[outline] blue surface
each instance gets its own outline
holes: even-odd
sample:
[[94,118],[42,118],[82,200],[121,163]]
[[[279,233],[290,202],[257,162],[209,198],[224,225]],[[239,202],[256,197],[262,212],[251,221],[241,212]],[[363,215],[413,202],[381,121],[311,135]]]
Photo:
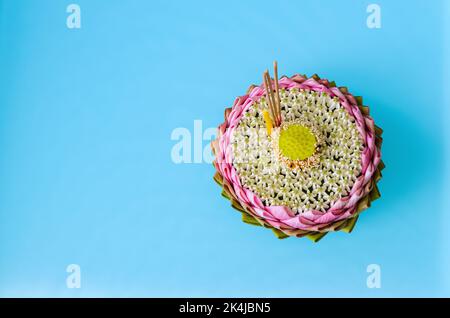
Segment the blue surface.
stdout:
[[[449,153],[448,98],[444,93],[450,86],[448,32],[449,4],[442,0],[431,6],[425,1],[373,1],[382,7],[382,29],[368,29],[366,23],[368,1],[280,1],[222,1],[76,1],[81,7],[82,29],[67,29],[66,22],[68,1],[0,1],[0,296],[345,296],[450,296],[449,224],[449,170],[444,161]],[[383,158],[387,167],[379,187],[383,197],[361,216],[353,234],[333,233],[316,245],[306,239],[277,240],[270,231],[243,224],[212,180],[213,169],[210,164],[174,164],[171,158],[172,130],[184,126],[192,132],[195,118],[203,121],[203,129],[216,126],[223,120],[223,110],[252,83],[259,83],[263,71],[277,58],[281,74],[316,73],[349,87],[354,94],[364,96],[378,125],[384,128]],[[373,263],[381,265],[382,289],[366,288],[366,267]],[[66,267],[73,263],[81,265],[81,289],[66,288]]]

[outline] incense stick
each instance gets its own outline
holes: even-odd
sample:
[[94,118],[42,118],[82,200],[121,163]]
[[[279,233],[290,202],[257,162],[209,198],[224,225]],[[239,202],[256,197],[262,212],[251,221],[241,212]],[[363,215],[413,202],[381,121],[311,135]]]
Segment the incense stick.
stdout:
[[275,124],[276,126],[276,117],[274,112],[274,108],[272,96],[271,91],[271,87],[269,79],[268,71],[266,70],[263,75],[264,84],[266,89],[266,96],[268,104],[270,114],[272,118],[272,120]]
[[275,95],[273,91],[272,80],[267,69],[263,75],[263,79],[264,85],[266,89],[266,95],[269,112],[272,118],[272,121],[275,127],[279,127],[282,121],[281,112],[281,100],[279,92],[278,71],[278,65],[276,60],[273,64],[274,68],[274,77]]
[[277,61],[274,61],[274,76],[275,84],[276,102],[276,108],[278,125],[281,125],[281,104],[279,92],[278,72],[278,68]]
[[277,108],[277,102],[274,95],[272,84],[272,80],[270,76],[268,71],[266,71],[266,77],[267,85],[269,88],[269,93],[271,100],[272,105],[273,120],[275,124],[276,128],[277,127],[281,124],[280,123],[278,119]]

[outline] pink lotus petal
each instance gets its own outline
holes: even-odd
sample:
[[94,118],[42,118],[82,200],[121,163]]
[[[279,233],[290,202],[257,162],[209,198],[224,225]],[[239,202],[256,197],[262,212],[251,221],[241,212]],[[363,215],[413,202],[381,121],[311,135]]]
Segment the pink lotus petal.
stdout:
[[273,217],[279,220],[283,220],[288,219],[295,216],[295,214],[290,208],[283,206],[267,206],[269,207],[265,207],[265,210],[270,213]]

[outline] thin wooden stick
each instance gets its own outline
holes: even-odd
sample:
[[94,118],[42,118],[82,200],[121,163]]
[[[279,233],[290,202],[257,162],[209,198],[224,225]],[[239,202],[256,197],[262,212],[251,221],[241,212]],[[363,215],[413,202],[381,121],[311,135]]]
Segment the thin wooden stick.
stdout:
[[281,125],[281,104],[279,92],[278,72],[278,68],[277,61],[274,61],[274,76],[275,84],[276,102],[276,113],[278,125]]
[[266,90],[266,99],[267,103],[270,116],[272,116],[271,107],[270,99],[268,94],[267,85],[266,77],[266,73],[264,71],[263,76],[263,80],[264,86]]
[[266,97],[269,108],[269,111],[274,123],[275,123],[276,126],[276,118],[274,112],[274,108],[272,96],[271,91],[271,85],[270,85],[268,72],[267,69],[264,73],[263,77],[264,83],[266,90]]
[[272,81],[268,71],[266,71],[266,78],[268,90],[271,100],[272,105],[273,120],[276,128],[277,127],[279,126],[278,117],[276,109],[277,109],[275,97],[273,92]]
[[[273,88],[272,90],[274,105],[274,111],[276,119],[276,125],[278,126],[278,97],[277,99],[278,95],[276,93],[276,82],[274,86],[275,90],[275,94],[273,94]],[[276,79],[276,75],[274,75],[274,80]]]

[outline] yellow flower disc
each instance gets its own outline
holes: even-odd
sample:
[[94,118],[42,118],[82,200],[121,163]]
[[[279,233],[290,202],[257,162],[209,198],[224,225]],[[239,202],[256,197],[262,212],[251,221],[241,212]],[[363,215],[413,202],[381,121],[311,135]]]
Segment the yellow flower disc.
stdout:
[[282,155],[287,158],[291,160],[304,160],[311,156],[315,153],[316,145],[317,141],[315,135],[311,132],[309,128],[297,124],[293,124],[281,130],[279,138],[279,149]]

